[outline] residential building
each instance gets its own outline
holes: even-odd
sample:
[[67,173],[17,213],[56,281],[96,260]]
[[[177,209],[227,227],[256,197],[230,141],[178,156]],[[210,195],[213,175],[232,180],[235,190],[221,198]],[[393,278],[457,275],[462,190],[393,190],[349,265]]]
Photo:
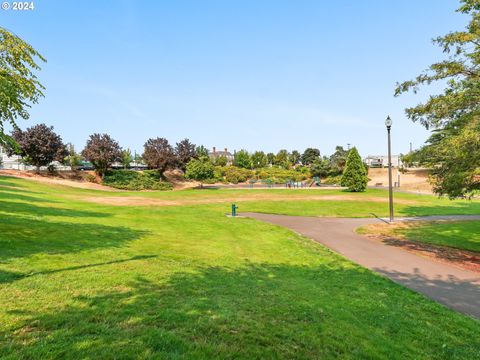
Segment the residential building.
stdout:
[[[4,147],[0,146],[0,169],[13,170],[36,170],[36,167],[34,166],[24,164],[21,156],[17,155],[8,156]],[[54,165],[56,170],[70,170],[70,167],[63,165],[57,161],[55,161],[50,164]],[[46,166],[39,169],[41,170],[46,170],[47,168]]]
[[[379,168],[388,167],[388,155],[370,155],[364,159],[364,163],[373,168]],[[392,155],[391,158],[392,164],[392,168],[396,168],[404,166],[400,158],[400,155]]]
[[213,146],[212,151],[209,151],[209,157],[213,160],[214,160],[219,157],[224,156],[226,157],[227,161],[227,165],[232,165],[234,160],[234,156],[231,152],[230,153],[226,147],[224,150],[225,151],[218,151],[215,146],[214,148]]

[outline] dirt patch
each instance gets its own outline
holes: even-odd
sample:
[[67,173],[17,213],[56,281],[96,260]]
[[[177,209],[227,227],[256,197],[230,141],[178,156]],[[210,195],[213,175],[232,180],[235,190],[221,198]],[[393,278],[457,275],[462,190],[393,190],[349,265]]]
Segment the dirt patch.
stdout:
[[[398,181],[398,175],[400,175],[400,190],[414,191],[420,193],[427,193],[432,194],[432,185],[428,182],[429,170],[425,169],[408,169],[405,173],[401,173],[398,168],[393,168],[392,174],[394,183]],[[371,179],[368,184],[370,186],[381,184],[381,186],[388,186],[388,168],[370,168],[368,175],[370,179]]]
[[416,241],[407,240],[403,235],[399,234],[391,235],[397,229],[407,229],[416,226],[420,226],[426,222],[415,222],[415,224],[409,223],[398,223],[390,225],[384,224],[376,224],[363,227],[361,233],[372,239],[383,242],[388,245],[402,248],[418,255],[434,259],[443,262],[454,265],[460,268],[480,273],[480,253],[476,252],[458,249]]
[[[233,197],[217,197],[194,199],[177,199],[173,200],[138,197],[119,197],[115,196],[109,197],[94,196],[90,197],[77,197],[75,199],[102,204],[120,206],[168,206],[193,205],[247,201],[293,201],[297,200],[334,201],[366,201],[382,203],[387,203],[388,199],[372,197],[357,197],[350,195],[336,195],[314,196],[308,196],[306,193],[304,196],[271,194],[251,194],[241,195]],[[416,205],[419,203],[409,200],[399,199],[395,202],[411,205]]]
[[121,191],[107,186],[102,185],[86,181],[85,178],[88,172],[62,172],[52,175],[45,173],[37,173],[28,171],[10,170],[0,170],[0,175],[27,179],[44,183],[67,186],[78,188],[108,191]]

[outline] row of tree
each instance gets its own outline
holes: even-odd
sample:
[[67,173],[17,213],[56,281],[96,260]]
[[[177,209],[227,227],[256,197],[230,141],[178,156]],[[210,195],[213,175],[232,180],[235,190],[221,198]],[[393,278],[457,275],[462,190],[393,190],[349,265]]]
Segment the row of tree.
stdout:
[[[321,156],[319,149],[315,148],[307,148],[302,154],[296,150],[289,152],[284,149],[280,150],[277,154],[269,153],[265,154],[262,150],[251,153],[245,150],[241,150],[235,153],[233,164],[239,167],[249,169],[257,169],[272,165],[287,169],[301,165],[310,167],[313,175],[321,177],[341,175],[345,166],[349,150],[345,150],[342,146],[337,146],[334,153],[330,156]],[[226,159],[221,156],[213,160],[215,165],[226,165]]]
[[[318,158],[314,159],[310,166],[310,170],[313,176],[326,176],[331,174],[332,162],[336,167],[337,171],[342,175],[340,181],[341,185],[347,187],[350,191],[357,192],[365,190],[369,180],[368,175],[368,170],[355,147],[347,152],[341,147],[337,147],[337,151],[329,158],[320,159],[318,154]],[[214,174],[214,166],[210,158],[206,156],[199,156],[201,157],[192,159],[187,163],[185,178],[200,181],[201,187],[203,181],[213,178]],[[247,152],[244,152],[246,159]],[[338,167],[341,166],[341,171]]]
[[[158,137],[149,139],[145,142],[143,154],[135,158],[129,149],[122,149],[118,142],[107,134],[92,134],[88,139],[85,146],[81,153],[77,153],[73,145],[64,143],[61,137],[50,127],[44,124],[38,124],[23,131],[17,128],[11,134],[16,143],[6,147],[9,155],[17,154],[22,156],[24,163],[37,167],[48,166],[54,161],[76,168],[85,160],[91,163],[99,175],[103,176],[113,163],[120,162],[126,169],[133,160],[140,161],[152,169],[158,169],[161,173],[170,168],[178,168],[185,171],[190,160],[205,157],[214,165],[226,165],[226,160],[221,157],[214,157],[210,160],[208,150],[203,146],[198,146],[185,139],[172,146],[167,139]],[[250,169],[262,168],[271,165],[288,169],[299,165],[310,166],[313,175],[322,177],[342,174],[345,165],[348,153],[343,147],[337,146],[336,151],[330,157],[320,156],[320,151],[315,148],[307,148],[304,152],[281,150],[276,154],[257,151],[250,153],[242,149],[234,154],[234,166]]]
[[[15,142],[10,142],[7,147],[7,152],[10,156],[14,154],[22,156],[22,161],[26,164],[34,166],[38,169],[43,166],[48,166],[54,161],[76,168],[85,160],[91,163],[99,175],[103,176],[108,169],[116,162],[120,162],[127,168],[133,160],[140,160],[139,156],[135,159],[129,149],[122,149],[118,142],[107,134],[92,134],[87,141],[85,147],[81,153],[77,153],[72,144],[65,144],[60,136],[50,127],[44,124],[38,124],[23,131],[17,128],[12,133],[12,138]],[[157,169],[162,173],[169,168],[178,168],[185,170],[188,162],[198,154],[197,150],[201,153],[205,153],[205,147],[198,148],[187,139],[182,140],[174,146],[170,145],[167,139],[161,138],[151,138],[146,141],[141,159],[149,168]]]

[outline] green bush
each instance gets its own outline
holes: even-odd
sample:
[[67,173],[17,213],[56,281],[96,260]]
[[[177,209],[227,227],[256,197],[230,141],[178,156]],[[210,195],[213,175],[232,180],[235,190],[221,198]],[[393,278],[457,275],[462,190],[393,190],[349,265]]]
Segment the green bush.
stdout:
[[229,183],[237,184],[238,183],[245,182],[249,179],[253,177],[254,173],[252,170],[241,168],[239,168],[235,166],[228,166],[224,168],[224,174],[225,180]]
[[91,174],[87,174],[86,177],[86,179],[87,181],[92,183],[96,183],[96,178],[95,176]]
[[273,167],[261,168],[254,170],[246,169],[235,166],[216,166],[215,169],[213,178],[206,181],[208,183],[220,182],[238,184],[252,179],[255,180],[269,180],[275,183],[282,184],[289,180],[298,181],[302,181],[309,178],[309,169],[306,167],[298,167],[295,169],[291,169],[287,170],[279,167]]
[[330,185],[339,185],[341,184],[342,176],[340,175],[336,175],[338,176],[329,176],[324,179],[321,180],[322,185],[323,184]]
[[171,183],[162,180],[159,171],[155,170],[148,170],[141,172],[129,170],[111,170],[106,173],[103,180],[103,184],[109,186],[119,189],[130,190],[171,190],[173,187]]
[[304,167],[298,167],[295,169],[285,169],[277,167],[270,167],[266,168],[256,169],[255,175],[258,180],[265,180],[269,179],[276,183],[284,183],[288,180],[299,181],[307,180],[309,177],[308,168]]

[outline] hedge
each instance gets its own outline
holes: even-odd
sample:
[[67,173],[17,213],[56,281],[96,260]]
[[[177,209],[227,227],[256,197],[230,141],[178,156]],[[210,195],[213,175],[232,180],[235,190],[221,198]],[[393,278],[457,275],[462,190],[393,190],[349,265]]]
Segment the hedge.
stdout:
[[173,187],[171,183],[162,180],[159,171],[155,170],[147,170],[142,172],[129,170],[110,170],[104,175],[103,184],[109,186],[119,189],[130,190],[171,190]]

